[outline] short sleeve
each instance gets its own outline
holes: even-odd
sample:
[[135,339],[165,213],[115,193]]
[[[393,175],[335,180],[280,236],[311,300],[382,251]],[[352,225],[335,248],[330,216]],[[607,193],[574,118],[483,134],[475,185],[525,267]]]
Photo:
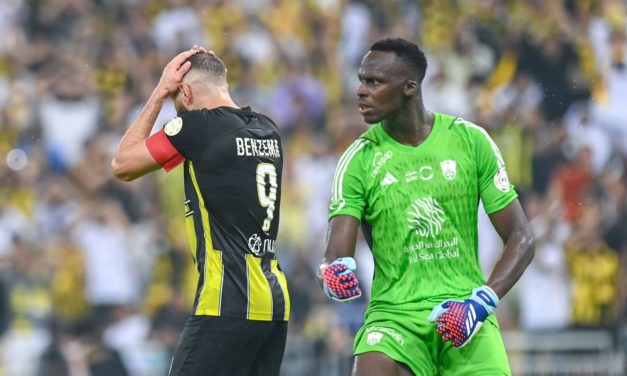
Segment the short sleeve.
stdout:
[[365,209],[365,195],[363,170],[360,162],[363,148],[369,141],[362,139],[358,139],[345,151],[339,161],[334,175],[330,205],[329,210],[329,219],[339,215],[350,215],[360,221],[363,218]]
[[149,137],[146,141],[146,145],[150,154],[160,166],[161,166],[168,172],[183,162],[186,159],[176,150],[167,137],[163,129],[162,129]]
[[506,170],[506,167],[501,154],[497,146],[485,130],[485,129],[475,126],[473,130],[479,181],[480,196],[485,208],[486,212],[490,214],[503,209],[518,197],[513,185],[509,181]]
[[163,130],[168,139],[175,149],[187,160],[194,160],[198,159],[206,147],[209,140],[208,136],[210,119],[207,116],[207,111],[191,111],[180,115],[169,122],[164,126]]

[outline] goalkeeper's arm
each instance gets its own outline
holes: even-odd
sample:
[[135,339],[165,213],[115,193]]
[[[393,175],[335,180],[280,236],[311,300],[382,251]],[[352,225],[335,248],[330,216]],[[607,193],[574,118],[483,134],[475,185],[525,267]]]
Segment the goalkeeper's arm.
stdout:
[[486,284],[490,287],[500,299],[511,289],[518,280],[533,258],[535,250],[535,239],[533,233],[523,210],[518,199],[516,199],[507,206],[501,210],[493,213],[489,215],[491,222],[501,238],[504,244],[504,248],[501,257],[497,262]]
[[534,239],[531,229],[520,204],[517,198],[505,208],[490,215],[491,221],[505,244],[502,256],[495,266],[486,284],[475,288],[469,298],[462,301],[449,300],[441,303],[432,310],[429,320],[437,323],[437,330],[443,340],[452,342],[453,346],[460,347],[466,345],[479,330],[487,317],[493,313],[497,306],[500,298],[504,296],[515,284],[533,258],[534,252]]
[[346,215],[338,215],[330,220],[327,238],[327,243],[324,257],[317,274],[318,280],[326,295],[330,298],[339,301],[346,301],[354,299],[360,296],[361,292],[358,280],[354,272],[356,266],[353,256],[354,256],[359,224],[356,218]]

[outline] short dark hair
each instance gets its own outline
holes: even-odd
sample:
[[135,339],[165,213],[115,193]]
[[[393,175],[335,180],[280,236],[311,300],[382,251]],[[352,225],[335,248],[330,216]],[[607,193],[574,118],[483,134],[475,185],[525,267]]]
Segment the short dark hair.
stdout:
[[226,80],[226,67],[223,61],[219,57],[212,53],[204,52],[200,52],[193,55],[186,60],[191,62],[191,66],[190,71],[199,71],[207,73],[215,79],[220,80]]
[[418,45],[402,38],[395,38],[389,37],[378,40],[370,47],[370,51],[392,52],[399,58],[415,73],[418,80],[421,83],[425,76],[427,67],[427,60],[424,53]]

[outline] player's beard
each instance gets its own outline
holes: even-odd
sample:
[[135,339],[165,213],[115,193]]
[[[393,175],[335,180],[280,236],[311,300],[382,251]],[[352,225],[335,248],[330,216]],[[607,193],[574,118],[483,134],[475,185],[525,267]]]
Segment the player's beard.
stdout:
[[180,90],[174,94],[171,98],[173,100],[175,109],[177,113],[177,116],[180,116],[185,113],[190,111],[185,107],[184,101],[179,97],[182,96]]
[[177,114],[179,117],[183,114],[190,111],[188,110],[182,102],[179,102],[178,105],[176,100],[175,102],[175,107]]

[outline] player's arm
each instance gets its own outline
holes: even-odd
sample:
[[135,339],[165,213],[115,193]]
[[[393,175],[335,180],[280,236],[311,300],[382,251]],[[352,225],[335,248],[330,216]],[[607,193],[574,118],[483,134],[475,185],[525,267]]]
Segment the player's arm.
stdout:
[[343,302],[357,298],[362,295],[359,283],[355,274],[356,265],[354,257],[359,222],[355,217],[348,215],[339,215],[334,217],[330,220],[325,253],[317,274],[318,280],[326,295],[332,299]]
[[190,68],[191,63],[185,61],[201,49],[195,46],[191,50],[185,51],[173,58],[165,67],[160,80],[137,119],[133,123],[121,140],[111,164],[114,175],[121,180],[130,181],[160,168],[161,164],[155,159],[148,149],[146,141],[166,99],[177,91],[184,76]]
[[502,254],[485,285],[473,289],[471,297],[462,301],[448,300],[435,307],[431,313],[429,320],[437,323],[437,331],[444,341],[450,341],[456,347],[464,347],[479,330],[486,319],[493,313],[502,297],[513,287],[533,258],[534,252],[534,239],[531,228],[526,218],[518,199],[515,199],[502,209],[488,215],[493,225],[503,241],[504,247]]
[[468,122],[469,138],[474,148],[478,170],[479,193],[486,211],[504,243],[503,253],[486,284],[473,289],[470,297],[462,301],[448,300],[434,307],[429,317],[430,321],[437,322],[437,331],[445,342],[450,340],[454,347],[464,347],[480,329],[483,323],[495,310],[500,300],[511,288],[519,278],[532,259],[534,252],[534,240],[530,226],[524,214],[513,186],[509,181],[502,156],[495,143],[483,129]]
[[518,280],[533,258],[535,251],[535,241],[531,227],[526,217],[518,199],[516,199],[503,209],[489,215],[491,222],[503,241],[504,247],[501,257],[497,262],[486,284],[501,298],[509,291]]
[[339,215],[332,218],[329,223],[329,230],[327,236],[327,243],[323,263],[327,263],[329,264],[335,260],[342,257],[353,257],[355,251],[359,222],[355,217],[348,215]]
[[348,301],[361,296],[361,290],[355,273],[356,263],[354,257],[358,228],[366,206],[365,201],[364,177],[363,156],[360,151],[368,142],[359,138],[348,147],[340,159],[334,175],[329,212],[330,220],[325,253],[318,271],[318,279],[327,297],[339,301]]

